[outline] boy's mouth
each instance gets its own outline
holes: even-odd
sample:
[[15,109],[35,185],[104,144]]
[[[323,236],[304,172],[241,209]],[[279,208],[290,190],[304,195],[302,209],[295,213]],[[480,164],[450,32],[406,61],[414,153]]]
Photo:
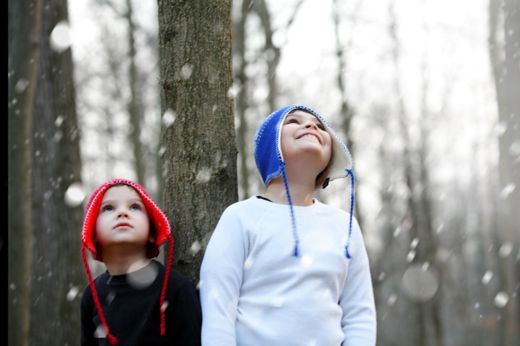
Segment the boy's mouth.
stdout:
[[321,144],[321,140],[320,140],[319,136],[313,133],[308,132],[296,138],[298,139],[307,138],[315,140]]
[[115,227],[114,228],[114,229],[121,228],[130,228],[133,226],[130,223],[126,222],[119,222],[121,223],[117,223]]

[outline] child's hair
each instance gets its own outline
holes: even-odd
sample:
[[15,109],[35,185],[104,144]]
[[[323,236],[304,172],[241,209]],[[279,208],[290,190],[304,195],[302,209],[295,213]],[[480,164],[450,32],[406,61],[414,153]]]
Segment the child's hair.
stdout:
[[169,221],[165,215],[152,199],[146,190],[137,183],[127,179],[118,178],[106,182],[97,188],[91,196],[86,206],[85,214],[82,231],[82,245],[81,252],[89,283],[95,305],[108,339],[111,344],[117,344],[117,338],[110,332],[98,295],[87,260],[86,249],[90,251],[94,259],[102,261],[102,257],[96,244],[96,223],[103,197],[106,191],[112,187],[124,185],[129,187],[136,191],[143,203],[150,221],[150,231],[153,235],[153,242],[147,245],[146,254],[148,258],[156,257],[159,253],[159,247],[167,241],[169,242],[169,248],[167,261],[160,299],[161,327],[161,335],[165,335],[165,325],[164,302],[166,291],[172,260],[174,244],[174,240],[171,234]]
[[324,118],[315,111],[305,106],[297,105],[299,106],[290,105],[281,108],[270,114],[259,127],[256,133],[254,143],[254,154],[257,167],[264,183],[267,186],[273,179],[281,176],[284,184],[288,200],[295,244],[293,254],[295,256],[299,256],[299,241],[293,205],[286,174],[285,163],[281,147],[281,131],[286,117],[293,112],[300,110],[315,116],[324,126],[326,130],[330,135],[332,140],[332,154],[331,159],[324,171],[318,174],[316,181],[317,187],[325,188],[329,182],[338,178],[351,177],[350,214],[347,243],[345,246],[345,254],[347,258],[352,258],[349,249],[350,241],[352,230],[352,223],[354,203],[354,178],[352,158],[350,153],[346,146],[339,138]]

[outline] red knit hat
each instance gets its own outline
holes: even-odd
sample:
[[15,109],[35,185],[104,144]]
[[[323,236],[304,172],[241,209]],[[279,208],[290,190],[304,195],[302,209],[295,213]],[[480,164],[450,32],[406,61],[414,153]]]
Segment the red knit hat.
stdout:
[[82,231],[82,256],[92,294],[100,319],[110,343],[114,345],[118,343],[117,338],[111,334],[104,314],[99,299],[97,292],[88,263],[85,249],[89,249],[92,254],[94,259],[102,261],[97,250],[95,245],[96,223],[103,197],[106,191],[110,188],[117,185],[126,185],[134,189],[142,200],[150,220],[151,229],[154,231],[155,239],[152,248],[147,251],[147,256],[151,258],[157,256],[159,252],[159,247],[167,241],[169,242],[169,248],[167,261],[160,299],[161,326],[160,327],[161,335],[165,335],[165,320],[164,303],[169,275],[172,262],[174,244],[174,240],[171,234],[169,222],[166,216],[151,198],[146,190],[137,183],[127,179],[118,178],[106,182],[97,188],[91,196],[87,204]]

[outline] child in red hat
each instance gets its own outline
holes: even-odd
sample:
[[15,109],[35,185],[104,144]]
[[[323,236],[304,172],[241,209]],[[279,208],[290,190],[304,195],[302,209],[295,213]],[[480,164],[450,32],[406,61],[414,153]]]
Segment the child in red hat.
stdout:
[[[171,269],[174,243],[168,220],[143,187],[133,181],[125,179],[114,179],[103,184],[94,191],[87,205],[82,234],[82,255],[89,282],[83,293],[81,305],[81,345],[200,345],[201,314],[198,294],[192,282],[178,271]],[[103,262],[108,270],[93,280],[87,259],[86,249],[90,251],[94,259]],[[159,246],[169,241],[169,248],[166,266],[153,259],[159,252]]]

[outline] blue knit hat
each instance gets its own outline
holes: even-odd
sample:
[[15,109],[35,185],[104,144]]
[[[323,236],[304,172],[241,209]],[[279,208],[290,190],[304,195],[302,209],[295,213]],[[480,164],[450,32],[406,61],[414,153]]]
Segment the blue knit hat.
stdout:
[[281,132],[282,126],[287,115],[292,112],[297,110],[301,110],[315,116],[324,126],[326,130],[330,135],[332,140],[332,154],[331,161],[322,175],[323,181],[322,188],[326,187],[331,180],[350,176],[351,182],[350,207],[348,238],[345,248],[345,253],[347,258],[351,258],[349,248],[352,229],[352,223],[354,203],[354,188],[355,180],[352,168],[352,158],[350,153],[346,146],[339,138],[324,118],[315,111],[307,107],[299,105],[290,105],[281,108],[269,115],[260,126],[255,134],[254,153],[256,164],[263,181],[266,186],[275,178],[281,176],[283,180],[289,204],[294,240],[295,238],[294,256],[299,256],[299,240],[291,195],[290,194],[285,168],[285,161],[283,157],[281,146]]

